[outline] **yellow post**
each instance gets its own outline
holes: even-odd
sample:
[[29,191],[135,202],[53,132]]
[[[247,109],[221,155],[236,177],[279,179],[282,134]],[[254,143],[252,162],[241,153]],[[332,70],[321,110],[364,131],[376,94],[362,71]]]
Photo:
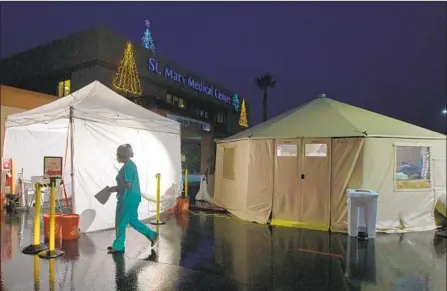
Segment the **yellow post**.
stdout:
[[10,171],[12,179],[11,178],[10,194],[16,194],[15,189],[16,184],[15,169],[14,161],[15,160],[11,159],[11,167]]
[[56,198],[56,193],[55,182],[56,182],[55,178],[51,178],[50,181],[50,208],[49,231],[49,247],[48,251],[44,251],[40,253],[39,252],[39,257],[46,259],[52,259],[60,256],[65,252],[59,251],[61,250],[56,250],[55,245],[55,226]]
[[55,259],[50,259],[49,264],[49,289],[50,291],[54,291],[55,289]]
[[156,220],[159,221],[160,221],[160,177],[161,179],[160,174],[161,173],[157,173],[156,176]]
[[164,224],[164,222],[160,220],[160,185],[161,175],[162,174],[158,173],[156,175],[156,213],[155,220],[151,221],[150,223],[154,225],[159,225]]
[[40,231],[41,223],[40,225],[41,205],[41,185],[37,183],[35,185],[35,203],[34,224],[34,229],[33,244],[35,245],[39,245],[40,243]]
[[56,196],[56,192],[54,180],[53,179],[50,183],[50,208],[49,229],[49,251],[51,252],[55,250],[55,208],[56,200],[55,202]]
[[35,291],[39,291],[40,289],[40,260],[38,256],[34,256],[34,289]]
[[24,248],[22,251],[25,254],[29,254],[33,255],[37,254],[42,251],[48,249],[48,245],[41,243],[40,239],[41,227],[40,218],[41,220],[41,189],[42,185],[36,182],[35,187],[35,202],[34,225],[33,232],[34,230],[33,237],[33,244],[30,245]]
[[188,169],[185,169],[185,175],[184,173],[185,178],[185,181],[184,185],[185,189],[184,192],[185,193],[185,197],[188,197]]

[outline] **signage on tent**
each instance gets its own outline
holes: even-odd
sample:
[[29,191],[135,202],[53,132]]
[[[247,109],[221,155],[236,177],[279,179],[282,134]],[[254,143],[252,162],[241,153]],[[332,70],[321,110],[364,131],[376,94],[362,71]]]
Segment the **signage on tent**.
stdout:
[[62,164],[63,158],[61,157],[50,157],[46,156],[48,157],[44,157],[44,177],[48,178],[52,178],[61,177],[62,175]]
[[201,80],[176,71],[172,68],[167,65],[164,65],[163,69],[159,68],[159,62],[154,58],[149,58],[148,63],[148,71],[155,73],[182,85],[186,86],[196,91],[215,98],[219,100],[228,104],[231,104],[233,100],[238,99],[229,96],[219,91],[219,89]]

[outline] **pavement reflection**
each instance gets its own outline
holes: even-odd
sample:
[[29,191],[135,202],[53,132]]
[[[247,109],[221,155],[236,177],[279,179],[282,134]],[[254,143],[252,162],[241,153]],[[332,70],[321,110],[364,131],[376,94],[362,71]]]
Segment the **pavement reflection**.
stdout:
[[152,251],[148,242],[132,229],[128,229],[128,238],[125,255],[107,255],[106,248],[114,238],[114,231],[83,234],[78,241],[58,241],[57,246],[65,251],[64,256],[54,260],[42,260],[37,257],[22,255],[21,248],[32,242],[32,213],[24,213],[13,216],[1,215],[1,267],[0,290],[47,290],[155,290],[159,291],[182,290],[282,290],[444,290],[446,285],[446,239],[435,236],[434,232],[379,235],[374,240],[362,241],[350,238],[346,235],[292,228],[274,227],[245,222],[233,218],[195,213],[183,215],[163,215],[166,225],[160,226],[160,241]]

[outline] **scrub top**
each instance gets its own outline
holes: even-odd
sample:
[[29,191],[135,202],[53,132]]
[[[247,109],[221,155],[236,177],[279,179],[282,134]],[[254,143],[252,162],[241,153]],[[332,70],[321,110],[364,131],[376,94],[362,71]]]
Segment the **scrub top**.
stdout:
[[124,183],[129,182],[131,183],[131,186],[122,193],[117,193],[118,199],[119,200],[123,198],[127,200],[130,199],[136,202],[141,202],[141,193],[138,173],[136,165],[132,160],[127,160],[124,164],[119,171],[118,175],[116,178],[117,185],[119,186]]

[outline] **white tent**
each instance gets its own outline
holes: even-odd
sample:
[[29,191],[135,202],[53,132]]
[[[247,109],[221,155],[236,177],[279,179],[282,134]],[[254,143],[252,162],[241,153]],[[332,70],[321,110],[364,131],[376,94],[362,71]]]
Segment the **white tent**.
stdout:
[[71,198],[74,212],[81,215],[81,231],[86,232],[114,228],[116,198],[114,194],[105,205],[101,205],[93,196],[104,187],[116,184],[115,179],[120,166],[116,160],[116,149],[119,144],[129,143],[135,150],[134,160],[138,168],[142,193],[144,198],[138,210],[141,219],[151,218],[155,212],[155,174],[161,172],[161,212],[175,205],[175,198],[181,191],[180,124],[141,107],[121,96],[99,82],[95,81],[87,86],[67,96],[45,105],[19,114],[10,115],[7,120],[3,155],[14,158],[16,169],[24,169],[24,179],[43,175],[43,156],[65,157],[64,165],[64,180]]
[[318,98],[296,109],[291,110],[275,118],[239,133],[220,142],[217,146],[214,202],[242,219],[266,224],[272,213],[272,224],[292,225],[321,230],[347,231],[347,202],[346,189],[369,189],[379,193],[377,226],[380,231],[421,230],[436,228],[433,213],[437,199],[446,192],[446,136],[414,125],[326,98]]

